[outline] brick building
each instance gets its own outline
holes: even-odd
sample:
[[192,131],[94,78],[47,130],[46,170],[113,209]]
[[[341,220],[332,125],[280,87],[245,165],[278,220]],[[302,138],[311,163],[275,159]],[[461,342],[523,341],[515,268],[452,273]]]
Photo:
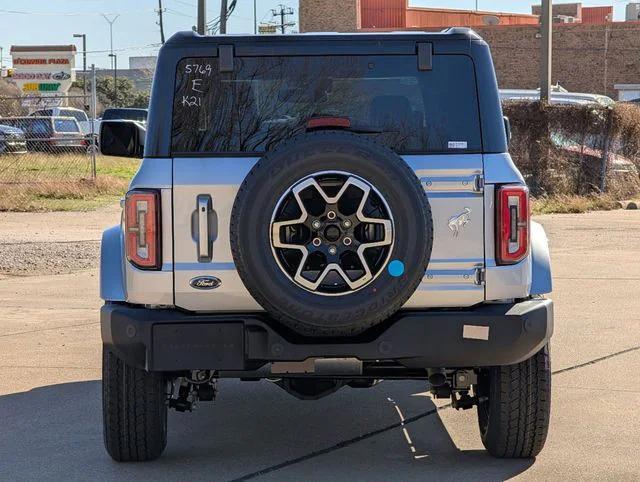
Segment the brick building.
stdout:
[[[438,30],[450,26],[472,26],[491,46],[499,82],[501,88],[533,89],[538,87],[540,47],[540,36],[537,16],[490,12],[473,12],[442,9],[426,9],[409,7],[406,0],[300,0],[300,31],[332,31],[345,32],[399,30]],[[615,98],[619,95],[614,86],[618,84],[640,84],[640,22],[612,22],[611,7],[583,7],[579,3],[554,5],[554,18],[553,81],[572,91],[604,94]],[[534,5],[531,12],[538,11]],[[416,26],[416,18],[421,19]]]

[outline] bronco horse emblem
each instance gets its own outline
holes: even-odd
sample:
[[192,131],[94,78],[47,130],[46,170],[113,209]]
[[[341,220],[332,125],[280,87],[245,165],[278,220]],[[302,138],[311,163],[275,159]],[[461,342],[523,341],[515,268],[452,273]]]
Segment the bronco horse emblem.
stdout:
[[449,229],[453,232],[453,237],[458,237],[460,231],[466,224],[470,222],[470,217],[471,209],[466,207],[462,213],[454,216],[449,219],[448,224]]

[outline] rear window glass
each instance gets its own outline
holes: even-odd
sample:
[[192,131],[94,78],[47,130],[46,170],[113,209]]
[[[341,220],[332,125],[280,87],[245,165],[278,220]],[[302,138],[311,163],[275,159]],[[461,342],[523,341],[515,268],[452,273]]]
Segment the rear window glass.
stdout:
[[75,118],[78,122],[88,121],[88,118],[85,112],[79,110],[69,109],[61,109],[60,111],[60,115],[62,116],[71,117]]
[[77,123],[75,120],[67,119],[54,119],[54,127],[56,132],[79,132],[79,128]]
[[142,122],[146,122],[147,118],[147,111],[143,109],[106,109],[103,115],[103,120],[129,120]]
[[232,153],[261,152],[271,150],[280,142],[305,131],[307,123],[311,118],[326,116],[349,117],[353,129],[363,131],[398,152],[481,152],[481,139],[474,69],[471,59],[465,56],[434,56],[432,71],[418,71],[416,56],[325,56],[321,57],[236,57],[234,73],[219,73],[217,58],[184,58],[178,65],[173,115],[172,146],[173,153]]

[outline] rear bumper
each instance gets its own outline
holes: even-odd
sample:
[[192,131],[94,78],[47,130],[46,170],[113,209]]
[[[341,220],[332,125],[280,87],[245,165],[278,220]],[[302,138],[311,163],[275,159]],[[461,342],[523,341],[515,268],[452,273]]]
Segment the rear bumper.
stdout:
[[193,369],[213,369],[228,372],[255,371],[269,362],[302,361],[311,358],[357,358],[364,363],[390,360],[408,368],[455,368],[514,364],[530,357],[546,344],[553,333],[553,305],[551,300],[535,299],[513,304],[483,305],[462,311],[401,311],[382,325],[356,338],[343,340],[301,339],[294,334],[285,332],[263,313],[236,314],[190,314],[175,310],[154,310],[119,304],[105,304],[101,310],[101,326],[103,343],[129,364],[152,371],[175,371]]

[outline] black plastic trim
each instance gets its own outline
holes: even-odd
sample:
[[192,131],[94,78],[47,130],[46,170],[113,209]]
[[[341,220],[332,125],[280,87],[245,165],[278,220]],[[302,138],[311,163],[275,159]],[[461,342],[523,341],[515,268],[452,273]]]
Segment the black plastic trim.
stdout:
[[433,67],[432,63],[433,49],[433,44],[429,43],[417,43],[418,66],[418,70],[423,71],[430,71]]
[[[439,367],[449,368],[508,365],[527,359],[547,343],[553,333],[553,303],[545,299],[532,299],[513,304],[486,304],[464,310],[401,311],[381,325],[354,338],[327,339],[302,338],[283,329],[264,313],[195,314],[174,310],[155,310],[120,304],[105,304],[101,310],[101,326],[103,343],[129,364],[152,371],[176,371],[192,369],[208,369],[237,371],[255,370],[271,361],[302,361],[311,357],[355,357],[365,362],[392,360],[410,369]],[[463,337],[464,325],[488,328],[488,340]]]
[[219,71],[228,73],[234,71],[234,45],[221,45],[218,47],[219,57]]

